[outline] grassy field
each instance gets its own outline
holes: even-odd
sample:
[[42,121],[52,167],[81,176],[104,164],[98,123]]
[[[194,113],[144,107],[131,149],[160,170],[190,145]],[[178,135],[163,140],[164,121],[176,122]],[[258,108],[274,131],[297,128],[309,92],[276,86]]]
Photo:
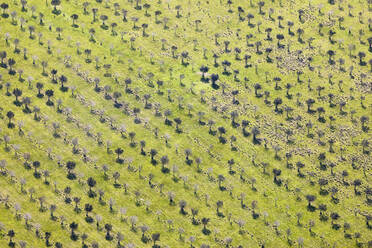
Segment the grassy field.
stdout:
[[0,43],[0,247],[267,247],[372,247],[370,134],[372,106],[371,6],[365,1],[221,1],[170,0],[134,1],[65,1],[10,0],[1,2]]

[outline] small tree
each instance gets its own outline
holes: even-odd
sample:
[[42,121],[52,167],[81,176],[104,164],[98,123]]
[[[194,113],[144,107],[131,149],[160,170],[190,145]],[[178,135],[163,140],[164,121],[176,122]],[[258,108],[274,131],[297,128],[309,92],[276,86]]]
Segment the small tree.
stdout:
[[156,245],[156,242],[160,240],[160,233],[153,233],[152,235],[153,247],[156,248],[161,246]]
[[53,14],[58,15],[61,13],[61,10],[58,10],[57,7],[58,6],[62,3],[61,2],[60,0],[52,0],[51,3],[52,6],[53,4],[54,8],[52,12]]
[[7,117],[9,121],[8,124],[8,128],[13,128],[16,126],[14,125],[16,124],[12,123],[12,119],[13,119],[15,115],[12,111],[8,111],[7,113]]

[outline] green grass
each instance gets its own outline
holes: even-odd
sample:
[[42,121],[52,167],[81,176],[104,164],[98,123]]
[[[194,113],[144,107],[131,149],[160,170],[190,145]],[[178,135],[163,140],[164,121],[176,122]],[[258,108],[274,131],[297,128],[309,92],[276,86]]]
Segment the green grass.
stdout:
[[[11,136],[10,144],[20,144],[19,157],[14,157],[14,151],[1,150],[0,159],[8,160],[7,170],[15,173],[15,182],[10,181],[10,176],[1,177],[1,196],[9,194],[12,206],[17,202],[22,206],[22,213],[32,213],[32,223],[40,223],[42,232],[52,232],[51,241],[60,242],[66,247],[81,247],[81,239],[75,242],[70,239],[68,224],[74,221],[80,224],[76,232],[88,234],[87,245],[97,241],[101,247],[117,247],[116,241],[105,241],[105,231],[97,231],[95,223],[86,224],[84,212],[74,213],[74,204],[65,204],[63,190],[67,185],[72,188],[71,196],[81,196],[81,209],[88,202],[94,206],[91,216],[102,215],[102,224],[109,223],[113,225],[113,237],[118,231],[125,235],[122,244],[133,243],[138,247],[152,247],[152,242],[143,244],[139,227],[145,224],[151,227],[146,236],[159,231],[161,247],[190,247],[189,236],[196,236],[195,247],[208,243],[212,247],[223,246],[227,237],[231,237],[233,246],[254,247],[264,243],[268,247],[288,247],[286,231],[289,227],[294,247],[299,237],[304,238],[304,247],[355,246],[354,232],[362,233],[359,240],[366,248],[370,231],[365,224],[365,218],[360,214],[354,215],[355,208],[365,215],[371,214],[364,190],[370,187],[370,156],[362,153],[360,144],[363,139],[371,140],[370,133],[361,131],[360,116],[371,116],[370,88],[359,88],[361,73],[367,74],[364,83],[371,80],[369,66],[360,66],[357,58],[348,57],[348,44],[356,44],[355,54],[360,51],[367,53],[364,60],[368,62],[371,57],[368,47],[368,8],[365,3],[354,3],[353,18],[347,16],[347,5],[343,12],[334,5],[324,4],[323,17],[317,14],[318,1],[311,2],[311,12],[307,3],[284,3],[284,7],[267,2],[263,9],[267,14],[269,6],[274,9],[273,17],[283,16],[282,26],[286,27],[289,20],[295,23],[292,31],[303,28],[305,44],[298,43],[296,35],[291,37],[266,15],[259,15],[257,7],[249,7],[249,3],[240,3],[246,12],[254,15],[253,23],[262,22],[260,34],[256,27],[249,28],[246,21],[240,22],[237,15],[238,2],[232,5],[233,13],[228,12],[228,6],[217,1],[206,3],[175,1],[168,4],[151,1],[150,17],[125,2],[129,22],[122,22],[122,16],[115,16],[113,4],[106,8],[104,3],[91,2],[88,15],[83,14],[82,2],[70,0],[59,6],[61,14],[57,16],[51,13],[52,7],[40,1],[28,1],[28,12],[21,12],[21,5],[9,0],[9,13],[14,10],[27,21],[23,32],[18,25],[11,25],[11,18],[2,18],[1,35],[10,34],[9,46],[2,40],[0,48],[7,51],[8,57],[16,60],[15,68],[24,70],[23,77],[33,76],[33,87],[29,89],[27,81],[19,82],[18,75],[11,76],[1,67],[2,86],[0,102],[3,119],[1,123],[2,134]],[[13,208],[5,209],[1,205],[1,211],[10,214],[0,220],[9,229],[16,230],[15,240],[24,240],[32,247],[40,247],[45,243],[33,234],[34,230],[27,230],[23,220],[15,220]],[[349,223],[352,239],[344,238],[343,228],[337,231],[331,228],[331,219],[326,222],[319,221],[319,211],[311,212],[306,209],[308,193],[318,197],[312,205],[327,204],[327,213],[336,212],[341,216],[337,224]],[[46,205],[57,204],[56,216],[66,216],[66,226],[63,230],[58,220],[50,220],[50,211],[38,211],[38,202],[31,202],[28,196],[20,191],[19,181],[22,177],[27,181],[25,188],[36,188],[35,197],[46,196]],[[11,91],[16,87],[23,91],[22,99],[27,96],[32,98],[31,106],[40,106],[41,121],[35,121],[32,114],[23,113],[22,108],[14,105],[15,96],[5,96],[5,82],[11,82]],[[262,98],[255,98],[254,83],[261,83],[261,92],[270,91],[270,102],[279,96],[283,101],[280,107],[289,106],[293,108],[292,117],[302,116],[301,120],[286,120],[285,115],[276,113],[272,104],[265,104]],[[241,128],[232,128],[230,113],[235,110],[239,113],[238,121],[249,120],[248,132],[255,126],[261,128],[259,137],[268,140],[268,146],[252,144],[252,136],[244,137]],[[156,117],[154,108],[145,110],[144,94],[151,94],[150,102],[159,104],[161,112],[171,110],[170,120],[180,116],[182,133],[175,133],[175,127],[164,126],[164,117]],[[119,101],[128,104],[129,113],[114,107],[112,100],[104,100],[104,92],[96,93],[93,80],[96,76],[100,78],[100,87],[111,86],[113,92],[122,92]],[[36,82],[44,83],[43,92],[51,88],[54,92],[53,102],[62,99],[62,108],[71,108],[70,121],[65,113],[58,113],[55,107],[45,106],[46,98],[37,98]],[[42,179],[34,179],[33,170],[25,170],[22,155],[29,151],[32,161],[41,161],[41,170],[50,170],[50,185],[45,185]],[[199,67],[203,65],[209,66],[209,74],[216,73],[220,75],[219,85],[226,84],[225,94],[200,81]],[[204,122],[215,120],[214,130],[221,126],[225,127],[227,144],[221,144],[216,136],[208,135],[208,126],[198,125],[198,112],[204,112]],[[59,90],[60,84],[51,83],[50,71],[53,67],[68,78],[67,86],[76,86],[75,98],[71,96],[71,89],[65,93]],[[91,9],[93,5],[99,9],[98,17],[103,14],[109,16],[107,24],[116,22],[118,35],[113,37],[110,30],[102,30],[100,21],[92,23]],[[262,41],[262,48],[271,47],[273,63],[265,62],[265,51],[261,56],[255,53],[255,47],[246,47],[245,35],[250,33],[254,35],[249,42]],[[339,65],[328,65],[326,52],[331,49],[336,51],[336,59],[344,57],[346,70],[353,65],[355,79],[351,79],[348,72],[339,72]],[[324,36],[318,35],[318,22],[329,22],[328,13],[332,10],[334,41],[343,40],[343,48],[328,42],[329,27],[323,27]],[[327,178],[329,182],[326,188],[336,187],[339,204],[331,203],[331,196],[319,196],[319,178]],[[85,182],[91,176],[98,182],[94,190],[105,190],[104,205],[87,196],[89,188]],[[317,114],[308,115],[305,102],[309,97],[316,100],[313,109],[322,106],[325,110],[326,123],[317,122]],[[213,232],[209,235],[202,234],[202,225],[191,224],[191,207],[199,210],[198,219],[211,218],[208,228]],[[298,178],[296,169],[286,169],[285,155],[292,151],[291,163],[304,162],[306,178]],[[346,170],[350,173],[346,180],[362,179],[361,196],[354,194],[353,186],[343,186],[341,173]],[[8,130],[6,114],[10,110],[15,113],[15,123],[21,120],[25,123],[23,136],[19,135],[17,128]],[[150,164],[150,155],[140,156],[140,140],[146,141],[145,152],[153,148],[157,149],[158,166]],[[80,183],[66,179],[66,161],[75,161]],[[137,232],[131,230],[129,221],[120,221],[119,207],[127,207],[126,217],[138,216]],[[334,174],[319,169],[318,154],[326,152],[326,163],[335,162]],[[230,71],[239,70],[239,82],[234,82],[233,75],[223,76],[221,62],[226,59],[232,63]],[[302,51],[301,58],[312,57],[315,70],[311,71],[294,59],[297,49]],[[347,115],[340,115],[339,106],[332,108],[328,105],[328,93],[335,94],[334,104],[345,99]],[[316,130],[323,130],[326,135],[320,139],[326,143],[331,138],[335,138],[334,153],[328,151],[329,145],[319,147]],[[251,55],[252,68],[244,68],[244,60],[235,61],[234,47],[242,48],[240,56]],[[189,52],[188,66],[181,65],[181,59],[172,58],[171,45],[178,46],[176,53]],[[82,154],[73,154],[71,140],[78,137],[78,148],[87,148],[89,160],[84,162]],[[131,164],[135,171],[129,171],[127,162],[118,165],[114,151],[118,147],[123,148],[122,158],[133,160]],[[168,29],[155,22],[154,11],[158,9],[169,18]],[[280,178],[288,182],[288,189],[273,182],[272,168],[282,169]],[[24,61],[22,51],[18,54],[12,53],[14,37],[20,40],[19,48],[28,48],[28,59]],[[148,23],[147,37],[142,37],[142,29],[133,30],[132,16],[140,17],[137,26]],[[113,172],[120,172],[119,182],[129,184],[128,194],[121,188],[114,188]],[[32,18],[30,8],[33,4],[44,16],[44,26],[39,25],[39,18]],[[298,9],[303,9],[315,17],[303,23],[298,22]],[[161,173],[160,157],[168,155],[170,174]],[[191,166],[185,163],[184,149],[191,149],[194,162]],[[103,116],[111,118],[113,129],[108,122],[102,123],[98,114],[91,111],[105,110]],[[284,49],[277,49],[275,36],[284,33]],[[124,79],[129,77],[134,81],[129,86],[135,93],[126,95]],[[187,202],[187,216],[180,214],[178,204],[181,199]],[[218,175],[224,175],[226,191],[219,191],[217,179]],[[277,57],[294,64],[293,71],[286,65],[277,68]],[[222,199],[224,219],[216,215],[216,203]],[[258,219],[252,219],[251,202],[257,200]],[[61,138],[53,138],[53,122],[59,123]],[[232,104],[232,90],[239,90],[239,105]],[[27,28],[30,24],[36,28],[35,39],[29,39]],[[174,191],[176,206],[170,206],[167,195],[169,191]],[[312,121],[314,138],[307,137],[306,124]],[[336,16],[345,16],[344,30],[339,30]],[[92,63],[86,63],[83,49],[91,49]],[[273,77],[281,77],[281,90],[274,90]],[[104,64],[111,64],[110,73],[119,78],[105,77]],[[124,123],[127,128],[126,138],[122,138],[117,128]],[[285,97],[285,86],[291,82],[292,100]],[[292,143],[286,143],[285,129],[293,130]],[[237,151],[231,150],[228,138],[235,135]],[[108,164],[110,179],[103,178],[102,164]],[[128,132],[135,132],[136,148],[131,147]],[[266,36],[265,29],[271,27],[273,42],[263,40]],[[48,61],[47,76],[42,76],[41,61]],[[233,158],[235,175],[230,175],[227,161]],[[72,27],[71,14],[78,14],[78,28]],[[156,80],[163,80],[162,95],[157,94]],[[172,165],[178,165],[177,182],[172,179]],[[95,28],[95,43],[89,41],[89,28]],[[220,67],[214,68],[213,53],[219,54]],[[239,233],[238,219],[245,220],[244,234]],[[201,158],[202,174],[196,170],[195,158]],[[111,198],[115,200],[114,212],[110,212],[107,201]],[[358,29],[364,30],[363,45],[358,42]],[[224,40],[229,40],[231,53],[224,53]],[[155,74],[151,80],[156,88],[148,87],[148,72]],[[245,193],[246,210],[241,207],[240,193]],[[182,4],[181,18],[176,18],[175,7]],[[275,159],[274,146],[279,146],[281,160]],[[312,236],[308,230],[309,220],[315,221]],[[106,140],[112,141],[111,153],[106,153]],[[57,39],[56,27],[62,28],[62,40]],[[363,11],[363,24],[357,21],[358,11]],[[333,131],[327,117],[331,115],[335,117]],[[137,207],[135,192],[140,192],[141,204]],[[218,47],[214,43],[215,33],[221,34]],[[296,70],[302,70],[301,83],[297,82]],[[151,172],[155,187],[149,187],[148,178]],[[65,66],[66,56],[71,56],[72,66]],[[357,157],[356,170],[351,167],[352,157]],[[99,70],[95,68],[95,56],[100,57]],[[302,213],[301,226],[297,225],[297,213]],[[130,37],[135,37],[134,50],[130,48]],[[310,37],[315,38],[310,49],[306,43]],[[42,45],[38,43],[37,32],[42,32]],[[181,226],[185,232],[180,241],[178,231]],[[338,80],[343,80],[343,93],[338,88]],[[316,90],[319,85],[324,87],[319,98]],[[188,115],[187,104],[192,104],[192,116]],[[178,107],[178,97],[182,97],[183,110]],[[47,52],[47,40],[51,40],[51,53]],[[37,65],[32,64],[32,55],[38,56]],[[262,163],[268,163],[267,173],[263,173]],[[198,32],[193,22],[201,19]],[[76,42],[80,43],[81,55],[77,54]],[[328,74],[332,74],[333,85],[328,83]],[[134,124],[135,116],[142,120],[141,124]],[[255,181],[256,192],[251,189],[251,180]],[[365,96],[363,109],[360,103],[360,96]],[[163,136],[170,134],[170,139],[167,145]],[[103,145],[96,142],[100,132]],[[207,49],[207,59],[203,58],[203,48]],[[63,162],[60,168],[57,163],[58,155]],[[167,219],[173,221],[172,229],[168,227]],[[0,241],[6,247],[7,240],[4,236]],[[52,159],[48,157],[47,148],[51,148]],[[148,212],[145,205],[146,200],[151,203]],[[279,225],[277,235],[274,226],[276,220]],[[217,113],[211,109],[212,105],[219,107]],[[134,107],[142,110],[137,114],[133,113]],[[202,89],[206,103],[201,103]],[[168,88],[171,92],[172,103],[168,98]],[[58,192],[55,192],[53,182],[57,183]],[[310,78],[312,91],[307,89]],[[352,35],[346,34],[352,25]],[[162,38],[167,42],[162,50]],[[180,74],[185,76],[180,86]],[[126,32],[122,41],[120,31]],[[297,97],[303,106],[296,105]],[[205,203],[206,193],[211,198]],[[349,117],[354,109],[354,119]],[[142,165],[141,176],[137,170]],[[239,37],[234,33],[240,28]],[[290,53],[286,51],[291,42]],[[194,39],[198,44],[194,50]],[[87,135],[88,124],[91,135]],[[195,184],[199,190],[194,193]],[[264,221],[264,211],[268,216]]]

